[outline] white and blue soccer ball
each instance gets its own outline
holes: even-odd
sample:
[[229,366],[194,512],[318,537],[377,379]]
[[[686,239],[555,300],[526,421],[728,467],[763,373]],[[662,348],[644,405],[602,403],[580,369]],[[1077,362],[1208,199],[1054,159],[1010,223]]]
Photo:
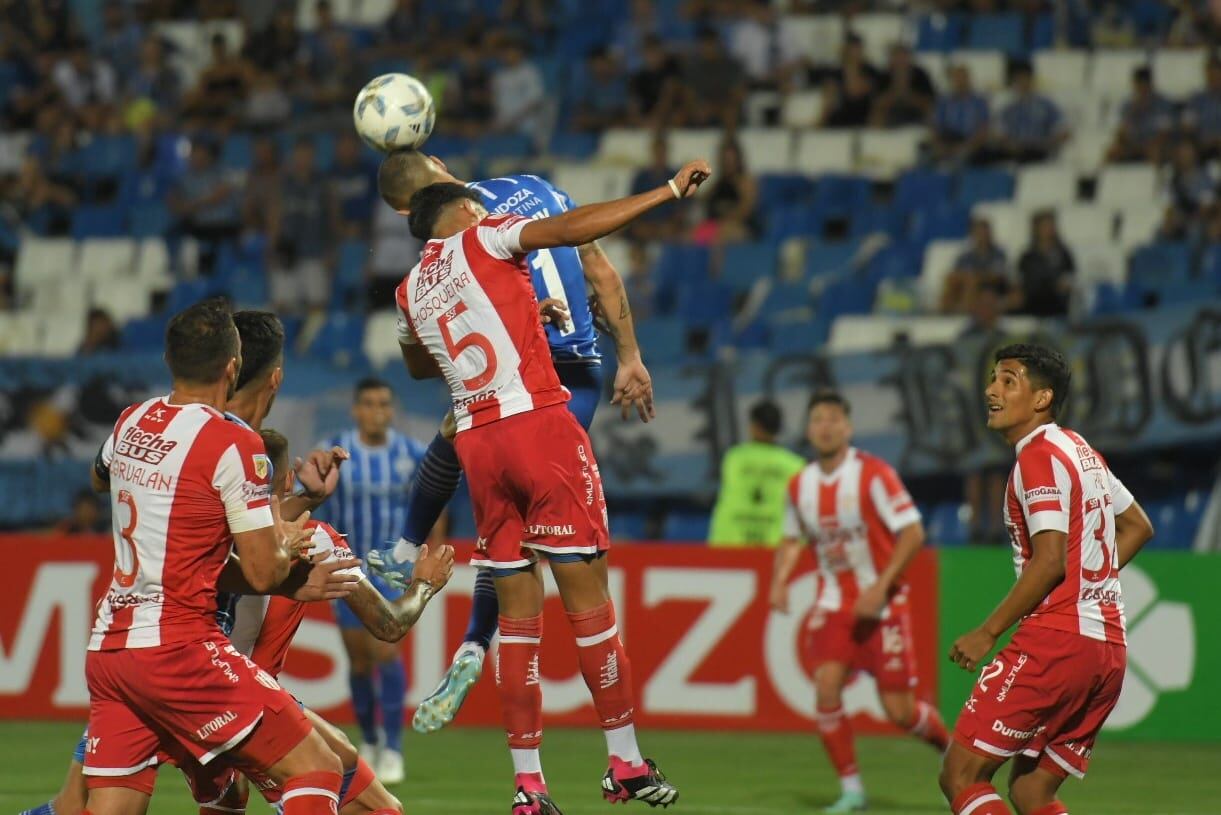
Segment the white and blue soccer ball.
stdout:
[[431,134],[435,121],[435,105],[430,93],[424,84],[414,77],[399,72],[377,76],[363,87],[356,98],[353,110],[354,125],[361,138],[372,147],[383,152],[409,148],[416,149],[422,146]]

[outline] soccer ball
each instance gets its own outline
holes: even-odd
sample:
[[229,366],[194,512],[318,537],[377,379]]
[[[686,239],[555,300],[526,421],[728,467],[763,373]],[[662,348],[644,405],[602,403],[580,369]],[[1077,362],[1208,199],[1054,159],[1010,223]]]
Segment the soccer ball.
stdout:
[[353,110],[354,124],[357,132],[366,143],[378,150],[385,152],[422,146],[432,132],[435,120],[434,102],[427,88],[418,79],[406,74],[392,73],[378,76],[363,87],[356,98]]

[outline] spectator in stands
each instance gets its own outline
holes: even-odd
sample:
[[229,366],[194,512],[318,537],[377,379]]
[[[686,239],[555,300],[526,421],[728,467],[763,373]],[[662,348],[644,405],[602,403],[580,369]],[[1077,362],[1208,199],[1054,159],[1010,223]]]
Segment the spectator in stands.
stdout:
[[224,34],[216,33],[210,38],[211,62],[201,73],[196,84],[183,101],[183,114],[193,120],[197,127],[230,129],[236,124],[243,108],[254,76],[250,66],[241,56],[230,51]]
[[343,114],[343,117],[331,116],[337,121],[342,121],[345,126],[350,122],[350,112],[355,92],[368,80],[366,69],[354,48],[353,40],[346,31],[336,30],[331,33],[325,53],[330,65],[315,77],[309,85],[309,97],[315,111],[330,114]]
[[77,356],[86,356],[101,352],[118,350],[122,344],[119,330],[109,313],[103,309],[95,307],[90,309],[86,316],[86,323],[84,336],[77,350]]
[[733,127],[737,122],[745,92],[744,74],[742,68],[726,51],[716,30],[707,26],[700,31],[695,49],[687,58],[683,67],[678,102],[677,121],[686,127]]
[[338,238],[353,239],[367,239],[371,229],[374,204],[378,197],[376,167],[365,161],[361,151],[361,144],[350,129],[344,129],[336,140],[334,163],[330,175],[332,215],[332,234]]
[[611,52],[605,48],[594,49],[588,59],[584,71],[571,86],[570,97],[573,105],[571,123],[573,129],[585,132],[599,132],[611,127],[621,126],[627,116],[628,100],[627,81]]
[[744,0],[726,6],[727,25],[725,30],[728,44],[728,52],[745,70],[751,89],[774,90],[779,87],[778,60],[780,52],[778,25],[774,6],[769,0]]
[[1108,152],[1107,159],[1112,162],[1150,162],[1159,163],[1163,158],[1173,124],[1173,107],[1168,101],[1154,90],[1151,69],[1146,66],[1135,69],[1132,78],[1133,96],[1123,104],[1120,123],[1115,139]]
[[697,243],[725,243],[749,240],[756,234],[759,228],[757,211],[758,197],[758,186],[756,180],[747,170],[740,144],[733,139],[726,139],[721,144],[716,165],[717,169],[711,189],[702,198],[705,208],[705,219],[694,229],[693,238]]
[[62,235],[69,231],[72,208],[77,204],[78,196],[72,188],[49,177],[44,170],[44,163],[38,156],[29,155],[23,161],[15,182],[10,186],[7,204],[15,209],[27,227],[41,235]]
[[140,58],[135,70],[128,76],[124,86],[124,93],[130,99],[144,99],[152,103],[160,114],[166,115],[175,110],[181,99],[182,91],[182,81],[179,74],[166,57],[164,43],[157,37],[149,37],[141,45],[139,50]]
[[76,40],[72,45],[68,53],[55,64],[52,77],[61,97],[82,123],[93,129],[103,129],[112,110],[110,106],[116,99],[118,87],[115,71],[105,60],[92,57],[86,41]]
[[493,73],[491,79],[491,97],[493,109],[493,127],[500,132],[518,132],[538,137],[540,132],[540,120],[547,118],[546,101],[546,91],[541,72],[536,65],[528,60],[523,45],[518,40],[511,40],[504,49],[503,66]]
[[394,10],[378,27],[378,56],[392,58],[401,55],[406,47],[414,51],[416,47],[433,41],[440,29],[438,15],[429,13],[419,0],[397,0]]
[[1035,92],[1033,70],[1029,64],[1022,62],[1012,67],[1010,86],[1014,97],[1000,111],[993,147],[999,157],[1019,162],[1038,162],[1050,160],[1067,139],[1069,134],[1059,108],[1047,97]]
[[73,500],[71,514],[56,524],[54,531],[61,535],[84,534],[100,534],[110,531],[110,522],[106,515],[105,508],[100,497],[90,489],[84,489],[77,492]]
[[821,126],[827,128],[856,128],[863,127],[869,122],[872,102],[874,95],[874,87],[867,73],[856,66],[848,66],[841,71],[838,78],[825,78],[822,87],[823,98]]
[[206,273],[211,273],[217,249],[222,241],[231,240],[239,234],[241,226],[241,190],[217,160],[217,147],[209,141],[197,140],[191,147],[188,168],[178,180],[169,197],[170,210],[177,218],[180,231],[200,242],[201,269]]
[[302,56],[312,81],[326,81],[338,71],[350,71],[354,50],[352,40],[352,34],[335,20],[333,9],[329,0],[318,0],[315,7],[316,24],[314,30],[307,34],[303,42]]
[[302,138],[295,144],[287,170],[281,180],[274,209],[275,217],[268,239],[274,256],[269,278],[272,301],[277,311],[284,314],[319,313],[324,309],[330,294],[330,279],[327,266],[327,251],[330,246],[330,215],[329,192],[326,182],[316,168],[314,146],[310,140]]
[[492,116],[492,85],[491,74],[483,55],[480,38],[473,34],[466,41],[460,51],[454,77],[456,89],[450,105],[439,110],[440,114],[455,133],[468,136],[477,135],[485,130]]
[[1184,139],[1177,144],[1174,150],[1172,162],[1172,173],[1167,180],[1164,197],[1169,200],[1158,234],[1160,238],[1167,240],[1186,240],[1198,237],[1207,219],[1207,212],[1216,201],[1217,179],[1210,165],[1201,162],[1196,146],[1192,141]]
[[280,81],[286,83],[293,81],[301,48],[301,38],[295,24],[295,4],[279,4],[268,26],[247,35],[243,53],[257,70],[274,76]]
[[910,48],[902,43],[895,43],[890,48],[887,70],[882,79],[878,95],[873,103],[870,113],[870,126],[875,127],[897,127],[922,124],[926,122],[933,108],[935,97],[935,91],[927,72],[915,63]]
[[680,72],[677,60],[667,52],[660,39],[650,36],[645,40],[642,51],[642,65],[629,79],[629,121],[636,126],[662,127],[668,122],[676,104],[680,88],[679,82]]
[[1195,143],[1201,156],[1207,160],[1215,160],[1221,157],[1221,58],[1215,54],[1209,58],[1205,73],[1205,88],[1193,95],[1185,105],[1182,116],[1183,128]]
[[967,248],[957,258],[953,268],[946,278],[941,298],[940,309],[943,313],[963,314],[971,312],[978,289],[984,285],[1006,285],[1009,279],[1005,253],[994,241],[990,221],[977,217],[972,219]]
[[647,62],[645,53],[650,42],[659,43],[664,40],[670,42],[680,39],[683,32],[676,30],[661,19],[657,4],[652,0],[632,0],[630,16],[619,24],[612,37],[611,46],[621,63],[633,74],[641,70]]
[[1014,295],[1013,312],[1040,317],[1062,317],[1067,316],[1075,269],[1074,257],[1059,235],[1054,210],[1042,210],[1033,214],[1031,220],[1031,244],[1021,255],[1018,266],[1018,287]]
[[[656,208],[639,217],[627,227],[627,236],[636,241],[672,240],[682,232],[684,216],[688,206],[684,202],[673,206]],[[674,176],[676,169],[668,162],[668,139],[664,131],[656,131],[651,141],[650,164],[638,170],[632,179],[631,194],[638,194],[665,185]]]
[[965,65],[958,64],[951,67],[949,74],[950,93],[938,99],[933,119],[933,149],[937,157],[948,161],[970,163],[984,159],[989,125],[989,111],[987,99],[973,90],[969,71]]
[[247,240],[259,236],[266,238],[270,233],[277,217],[276,209],[279,203],[278,189],[280,181],[279,157],[274,139],[268,135],[255,140],[252,149],[251,165],[243,185],[242,224]]
[[117,3],[103,4],[103,29],[97,43],[97,54],[114,68],[120,84],[125,84],[137,68],[142,43],[145,39],[143,29],[123,4]]
[[245,103],[245,109],[242,117],[245,128],[259,132],[266,132],[285,125],[293,114],[293,101],[284,84],[277,79],[274,74],[252,71],[250,88]]
[[749,415],[749,441],[735,445],[727,450],[721,464],[721,483],[709,530],[710,546],[741,547],[755,546],[774,547],[779,543],[782,533],[786,494],[790,480],[805,466],[805,459],[776,442],[784,419],[777,403],[763,398],[751,407]]
[[422,247],[421,242],[411,235],[407,219],[383,202],[379,199],[374,206],[372,249],[370,262],[367,266],[367,276],[366,304],[369,310],[396,308],[395,290],[404,277],[404,258],[418,258]]

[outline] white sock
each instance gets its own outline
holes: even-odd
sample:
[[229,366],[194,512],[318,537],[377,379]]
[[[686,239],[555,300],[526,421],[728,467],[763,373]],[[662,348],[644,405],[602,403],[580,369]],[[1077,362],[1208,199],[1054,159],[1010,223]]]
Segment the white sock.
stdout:
[[404,538],[400,538],[395,545],[393,551],[394,558],[399,562],[414,562],[417,558],[420,547]]
[[541,760],[539,748],[510,748],[510,752],[515,774],[535,774],[542,775]]
[[486,654],[484,647],[479,643],[467,641],[462,643],[455,653],[454,658],[455,663],[461,656],[469,653],[474,655],[482,662]]
[[844,793],[851,793],[864,794],[863,782],[859,773],[855,773],[850,775],[840,777],[841,788]]
[[633,723],[611,730],[605,730],[604,734],[606,739],[608,754],[618,758],[632,765],[642,764],[644,760],[640,752],[637,742],[635,729]]

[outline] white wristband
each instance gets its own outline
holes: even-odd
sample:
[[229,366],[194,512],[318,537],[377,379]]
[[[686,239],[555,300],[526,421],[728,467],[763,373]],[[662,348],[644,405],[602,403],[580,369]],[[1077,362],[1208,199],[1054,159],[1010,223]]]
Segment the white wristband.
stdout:
[[680,192],[678,187],[673,178],[668,181],[669,186],[673,193],[676,199],[680,199],[681,201],[682,195]]

